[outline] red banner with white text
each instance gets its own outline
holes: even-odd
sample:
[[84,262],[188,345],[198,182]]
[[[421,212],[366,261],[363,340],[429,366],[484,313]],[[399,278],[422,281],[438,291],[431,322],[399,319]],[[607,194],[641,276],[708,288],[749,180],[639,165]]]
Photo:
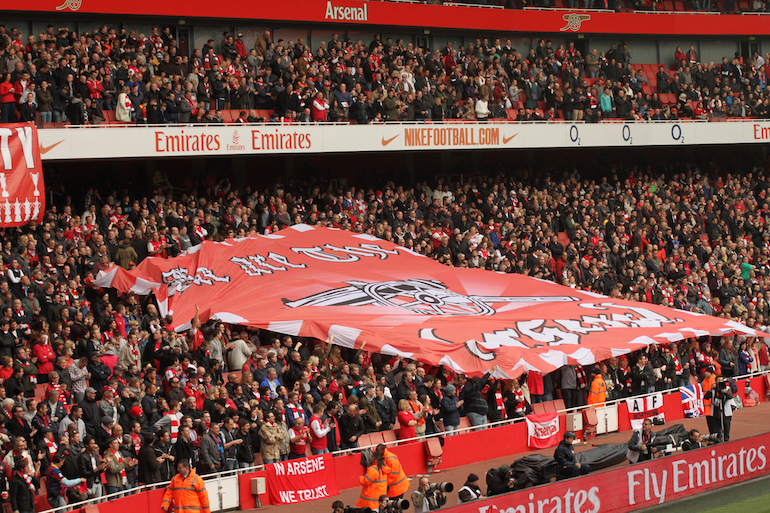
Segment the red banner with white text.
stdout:
[[670,456],[574,479],[570,479],[465,504],[447,510],[453,513],[475,513],[549,511],[580,513],[623,513],[636,511],[762,476],[770,474],[770,466],[767,461],[770,442],[770,433],[687,452],[679,452]]
[[446,366],[465,375],[480,375],[490,370],[497,379],[516,377],[529,369],[546,373],[565,365],[587,365],[656,343],[666,343],[703,335],[728,335],[769,336],[737,322],[656,305],[616,299],[521,275],[448,267],[400,246],[370,235],[299,224],[273,234],[216,242],[206,241],[175,258],[147,257],[131,272],[116,266],[107,272],[100,272],[92,284],[140,294],[156,293],[163,315],[171,314],[176,331],[188,329],[198,307],[201,322],[212,320],[256,327],[297,337],[310,337],[350,348],[360,348],[365,341],[367,350]]
[[267,477],[267,486],[271,504],[292,504],[327,498],[338,495],[338,491],[334,471],[333,457],[329,454],[280,462],[266,465]]
[[42,167],[36,128],[32,122],[3,125],[0,129],[0,155],[2,162],[0,173],[0,227],[24,226],[31,221],[42,222],[45,210],[45,194]]
[[542,414],[532,414],[525,416],[528,429],[528,446],[532,449],[541,449],[556,446],[559,442],[559,419],[556,412],[550,412]]

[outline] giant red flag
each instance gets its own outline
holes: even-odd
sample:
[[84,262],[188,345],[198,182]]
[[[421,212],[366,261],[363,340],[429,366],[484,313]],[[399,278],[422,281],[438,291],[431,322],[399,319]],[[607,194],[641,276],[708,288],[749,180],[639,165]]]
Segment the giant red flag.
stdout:
[[369,350],[417,359],[429,364],[442,364],[469,375],[481,374],[496,365],[498,377],[514,377],[531,368],[546,373],[566,364],[589,364],[657,342],[669,342],[697,336],[733,334],[764,335],[733,321],[654,305],[619,300],[520,275],[449,267],[404,248],[368,235],[298,224],[272,235],[203,243],[172,259],[147,258],[132,272],[117,268],[99,274],[93,285],[146,294],[155,289],[163,313],[172,313],[177,330],[187,329],[199,305],[201,322],[211,319],[257,327],[288,335],[313,337],[351,348],[366,342]]
[[45,194],[41,159],[37,136],[37,129],[33,123],[8,124],[0,126],[0,157],[2,164],[0,171],[0,227],[23,226],[31,221],[42,222],[45,211]]

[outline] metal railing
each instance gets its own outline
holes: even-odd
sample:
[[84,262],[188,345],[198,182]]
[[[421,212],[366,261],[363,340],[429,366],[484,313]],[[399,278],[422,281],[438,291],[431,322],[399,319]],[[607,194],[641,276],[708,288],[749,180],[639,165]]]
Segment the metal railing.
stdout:
[[[170,480],[159,483],[149,484],[115,493],[57,508],[45,510],[40,513],[61,513],[86,506],[114,500],[127,496],[168,486]],[[394,446],[405,443],[418,442],[447,435],[445,431],[404,439],[386,441],[350,449],[344,449],[333,452],[331,456],[343,456],[357,453],[366,449],[374,449],[377,445]],[[511,425],[525,421],[524,416],[511,419],[507,419],[476,426],[465,426],[453,431],[454,435],[466,434],[473,431]],[[265,464],[248,467],[230,470],[212,474],[200,475],[206,481],[265,470]],[[600,407],[605,407],[618,405],[630,398],[644,398],[658,394],[667,395],[680,392],[678,386],[671,389],[606,401]],[[736,382],[747,379],[769,375],[770,371],[760,371],[735,377]],[[590,404],[554,411],[558,414],[578,413],[589,408]]]
[[[262,127],[319,126],[395,126],[405,125],[410,126],[435,125],[463,125],[477,123],[488,125],[537,125],[546,123],[555,124],[605,124],[609,123],[642,124],[672,124],[709,123],[710,119],[693,119],[689,118],[676,120],[629,120],[612,118],[602,119],[600,123],[587,123],[583,120],[567,120],[563,119],[518,121],[513,119],[495,118],[489,118],[485,121],[470,119],[420,120],[406,121],[392,121],[380,123],[368,123],[364,125],[353,125],[348,122],[326,122],[294,123],[288,124],[263,122],[235,124],[235,123],[210,124],[188,123],[145,124],[127,123],[123,124],[118,123],[95,125],[65,125],[55,128],[46,128],[45,130],[65,129],[69,130],[80,129],[144,128],[186,128],[205,127],[216,128],[225,126]],[[757,119],[735,118],[728,117],[724,119],[730,122],[744,122],[748,123],[765,122],[769,120]]]

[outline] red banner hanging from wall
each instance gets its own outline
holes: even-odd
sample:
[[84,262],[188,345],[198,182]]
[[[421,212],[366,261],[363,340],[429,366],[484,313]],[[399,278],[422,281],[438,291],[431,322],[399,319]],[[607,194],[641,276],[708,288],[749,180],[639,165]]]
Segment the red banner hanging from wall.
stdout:
[[36,126],[32,123],[19,123],[0,126],[0,160],[2,164],[0,171],[0,227],[24,226],[31,221],[42,222],[45,210],[45,195],[43,175]]
[[528,446],[532,449],[540,449],[552,447],[558,444],[560,440],[559,433],[559,419],[556,412],[549,412],[542,414],[533,414],[525,416],[528,429]]
[[333,457],[329,454],[305,458],[286,461],[266,465],[268,493],[270,497],[271,504],[294,504],[332,497],[339,494],[335,478]]

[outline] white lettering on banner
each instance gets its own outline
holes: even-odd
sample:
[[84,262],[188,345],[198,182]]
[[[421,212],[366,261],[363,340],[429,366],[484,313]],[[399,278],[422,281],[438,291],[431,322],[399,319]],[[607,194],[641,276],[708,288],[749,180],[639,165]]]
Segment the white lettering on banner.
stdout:
[[[368,257],[377,256],[382,260],[386,259],[389,255],[398,255],[398,250],[386,250],[375,244],[360,244],[359,247],[345,246],[341,248],[328,244],[321,246],[316,246],[308,248],[292,248],[292,251],[309,257],[315,259],[330,262],[354,262],[360,260],[360,257]],[[329,252],[343,253],[347,256],[340,256]]]
[[327,1],[325,15],[325,19],[349,21],[368,21],[367,3],[364,3],[363,7],[346,7],[334,6],[331,1]]
[[[287,271],[287,267],[296,268],[307,268],[305,264],[291,264],[285,256],[270,252],[266,257],[259,255],[250,255],[246,257],[233,257],[229,260],[236,264],[249,276],[259,276],[271,274],[274,271]],[[283,265],[275,266],[267,263],[267,259]]]
[[[24,159],[27,169],[35,169],[33,146],[32,128],[28,126],[25,127],[17,127],[16,132],[22,147]],[[0,128],[0,156],[2,157],[4,170],[8,171],[13,169],[13,164],[9,144],[10,137],[14,134],[10,128]]]
[[[742,476],[760,472],[765,469],[767,462],[765,445],[747,448],[741,446],[738,451],[724,455],[716,456],[716,450],[710,450],[710,456],[705,459],[688,463],[685,459],[671,460],[671,491],[675,494],[684,492],[690,489],[716,484],[726,479],[732,479]],[[664,503],[668,487],[668,481],[669,469],[663,469],[660,475],[647,469],[633,470],[627,472],[628,488],[628,505],[634,505],[640,502],[647,502],[656,499],[659,504]]]
[[198,267],[193,275],[189,275],[189,269],[177,267],[161,273],[164,283],[168,284],[169,294],[174,294],[177,290],[180,294],[193,285],[214,285],[215,282],[222,283],[230,283],[230,277],[226,275],[221,277],[214,274],[212,270],[205,267]]
[[326,485],[322,485],[313,489],[295,490],[282,490],[278,492],[283,503],[296,503],[310,501],[328,497],[330,496],[326,489]]
[[570,487],[563,496],[556,496],[535,500],[535,493],[530,493],[528,497],[529,503],[506,508],[495,505],[485,505],[478,508],[478,513],[599,513],[601,506],[601,502],[599,496],[599,489],[596,485],[586,490],[581,489],[573,493]]
[[[606,303],[594,304],[580,302],[579,307],[592,310],[615,310],[614,312],[597,315],[584,315],[575,320],[556,319],[553,326],[547,325],[545,320],[539,319],[517,322],[515,326],[480,334],[480,341],[470,340],[465,342],[466,349],[476,357],[489,362],[496,358],[495,350],[504,347],[537,348],[564,345],[576,345],[581,343],[581,336],[594,332],[603,332],[613,328],[661,327],[683,321],[678,318],[671,319],[645,308],[614,305]],[[451,343],[453,333],[449,333],[445,336],[437,329],[421,328],[418,333],[420,338]],[[527,298],[522,297],[518,299],[526,303]],[[534,303],[538,298],[528,298]],[[543,301],[547,298],[539,298]]]
[[287,476],[303,475],[325,470],[325,463],[323,457],[317,458],[308,458],[301,460],[274,463],[275,467],[276,476],[289,475]]

